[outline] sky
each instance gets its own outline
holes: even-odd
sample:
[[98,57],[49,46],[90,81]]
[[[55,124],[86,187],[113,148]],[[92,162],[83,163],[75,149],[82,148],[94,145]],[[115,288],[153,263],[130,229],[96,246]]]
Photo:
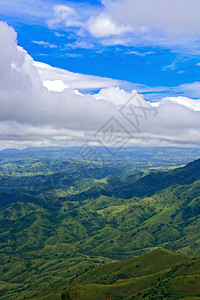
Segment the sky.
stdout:
[[[102,135],[106,125],[114,131],[122,131],[129,144],[199,145],[200,117],[200,20],[199,16],[200,0],[101,0],[80,1],[36,0],[0,0],[0,39],[1,43],[0,98],[0,130],[1,148],[12,147],[74,145],[88,140],[93,144],[106,142],[98,134]],[[126,116],[130,114],[119,106],[134,105],[138,111],[134,116],[134,123]],[[119,136],[115,137],[112,145],[120,145]],[[142,94],[141,99],[135,97],[135,90]],[[142,110],[138,105],[146,107],[146,111]],[[126,104],[130,97],[132,102]]]
[[[35,60],[74,72],[112,78],[151,87],[176,87],[183,84],[191,84],[200,80],[200,27],[199,14],[200,4],[198,0],[187,1],[187,0],[160,1],[156,0],[128,0],[112,1],[108,0],[102,1],[92,0],[88,1],[26,0],[0,0],[0,19],[6,22],[14,28],[18,35],[18,44],[24,48]],[[198,92],[179,91],[184,95],[195,98],[200,98],[200,87]],[[169,95],[169,90],[163,92]],[[170,90],[172,94],[177,93]]]

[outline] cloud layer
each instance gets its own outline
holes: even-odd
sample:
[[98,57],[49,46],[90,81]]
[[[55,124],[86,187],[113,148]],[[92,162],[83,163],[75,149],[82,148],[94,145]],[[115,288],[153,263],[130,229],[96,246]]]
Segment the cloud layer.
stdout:
[[175,51],[179,49],[190,49],[190,51],[199,52],[200,17],[199,19],[200,3],[198,0],[160,0],[101,0],[102,7],[96,11],[91,11],[88,16],[82,7],[78,8],[76,4],[72,9],[73,2],[68,5],[55,5],[54,10],[54,16],[48,21],[48,25],[52,28],[67,27],[76,28],[76,33],[81,36],[89,34],[100,41],[100,43],[107,46],[111,45],[142,46],[162,46],[175,49]]
[[[1,46],[0,67],[0,136],[2,148],[9,147],[64,145],[76,145],[84,143],[87,139],[93,144],[113,145],[118,146],[123,139],[130,144],[187,144],[200,145],[200,101],[182,97],[174,98],[165,98],[159,102],[152,104],[136,94],[135,91],[126,91],[117,86],[120,82],[110,79],[73,73],[36,62],[21,48],[16,43],[16,32],[4,22],[0,22],[0,40]],[[100,89],[95,95],[86,91]]]

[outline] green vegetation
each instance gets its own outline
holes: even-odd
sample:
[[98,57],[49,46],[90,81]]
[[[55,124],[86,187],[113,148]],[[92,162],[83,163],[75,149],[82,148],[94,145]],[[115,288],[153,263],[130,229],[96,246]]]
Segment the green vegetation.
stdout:
[[[76,296],[73,298],[82,300],[89,299],[97,300],[108,299],[116,300],[119,299],[144,299],[148,300],[173,299],[200,299],[200,287],[199,283],[200,275],[200,259],[195,259],[191,257],[172,252],[159,248],[139,257],[106,265],[90,270],[77,278],[78,283],[71,284],[62,291],[61,289],[56,290],[45,296],[44,295],[39,298],[34,299],[43,299],[53,300],[62,299],[63,294],[67,296],[70,292],[75,290]],[[70,297],[63,299],[72,299]]]
[[61,296],[61,300],[76,300],[80,299],[80,286],[77,282],[73,281],[62,293]]
[[[6,158],[1,161],[0,180],[0,256],[0,285],[1,299],[60,299],[62,292],[64,298],[74,293],[67,286],[76,279],[80,286],[80,299],[124,299],[181,299],[172,297],[200,297],[198,286],[199,274],[199,259],[194,260],[184,254],[200,257],[200,160],[195,161],[184,167],[169,170],[157,168],[137,168],[131,161],[120,160],[101,162],[68,160],[44,158],[38,159],[10,159]],[[160,247],[183,254],[174,254],[165,250],[157,250]]]

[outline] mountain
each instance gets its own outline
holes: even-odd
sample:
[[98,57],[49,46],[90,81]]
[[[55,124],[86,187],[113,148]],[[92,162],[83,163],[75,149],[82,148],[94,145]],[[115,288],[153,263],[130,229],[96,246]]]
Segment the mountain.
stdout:
[[178,184],[183,185],[190,184],[200,179],[200,160],[196,160],[183,167],[178,168],[174,170],[166,172],[160,172],[152,173],[136,181],[132,181],[130,177],[125,182],[120,188],[116,190],[115,195],[123,196],[123,198],[130,198],[136,196],[142,197],[146,196],[150,196],[172,185]]
[[97,197],[101,195],[108,196],[120,197],[125,199],[129,199],[133,197],[139,197],[150,196],[156,193],[173,185],[184,185],[191,184],[196,181],[200,179],[200,160],[197,160],[183,167],[178,168],[174,170],[170,171],[162,172],[164,171],[156,172],[152,172],[144,177],[145,173],[139,172],[136,174],[132,175],[120,180],[115,177],[111,177],[104,183],[107,183],[101,186],[100,190],[92,187],[86,191],[84,191],[78,195],[72,197],[78,198],[82,200],[92,196]]
[[[130,174],[123,177],[114,175],[114,167],[109,166],[97,168],[98,175],[94,178],[78,175],[77,170],[83,169],[83,164],[66,161],[42,161],[29,159],[24,161],[4,162],[0,176],[1,189],[0,194],[0,234],[1,244],[0,248],[1,258],[0,274],[2,299],[34,299],[35,295],[46,289],[60,287],[82,274],[91,274],[94,267],[105,265],[114,261],[120,261],[142,255],[158,247],[197,257],[200,257],[200,159],[182,167],[168,171],[144,170],[131,174],[129,164],[124,172],[124,164],[118,164],[117,173]],[[85,171],[91,170],[93,163],[89,163]],[[91,269],[90,273],[84,273]]]

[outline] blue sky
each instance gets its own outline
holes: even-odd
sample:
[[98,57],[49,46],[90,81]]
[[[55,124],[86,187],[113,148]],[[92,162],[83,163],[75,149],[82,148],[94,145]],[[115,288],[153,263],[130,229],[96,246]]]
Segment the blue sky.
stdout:
[[[13,26],[18,35],[18,44],[24,48],[35,60],[47,63],[53,66],[63,68],[73,72],[109,77],[110,78],[124,80],[133,83],[137,83],[152,87],[162,86],[169,87],[175,87],[184,84],[199,82],[200,72],[199,43],[197,40],[198,34],[191,40],[190,31],[184,42],[175,42],[179,39],[179,35],[171,39],[166,38],[166,41],[162,42],[160,37],[156,40],[157,31],[151,29],[149,41],[145,37],[142,41],[140,36],[128,30],[123,34],[114,34],[94,32],[94,29],[86,30],[83,25],[92,17],[95,19],[100,13],[105,14],[110,17],[112,8],[109,0],[101,2],[96,0],[81,1],[35,0],[30,1],[2,0],[0,4],[0,19]],[[68,15],[60,21],[55,21],[55,6],[64,5],[72,9],[74,13]],[[65,24],[66,18],[71,19],[71,24]],[[198,99],[198,95],[194,94],[190,96]],[[122,25],[117,24],[117,18],[115,13],[117,27]],[[80,25],[74,24],[80,21]]]

